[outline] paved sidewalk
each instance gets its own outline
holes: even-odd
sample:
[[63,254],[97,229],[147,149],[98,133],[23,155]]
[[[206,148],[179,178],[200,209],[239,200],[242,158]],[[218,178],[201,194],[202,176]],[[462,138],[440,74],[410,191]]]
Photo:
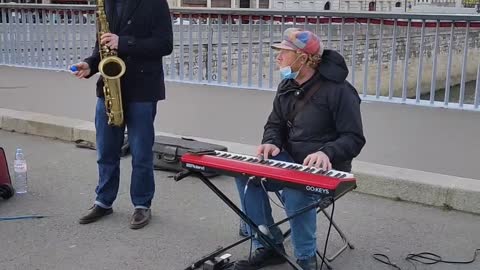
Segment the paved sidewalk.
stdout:
[[[480,116],[478,112],[421,107],[406,105],[363,102],[362,109],[367,144],[358,159],[362,161],[391,166],[475,179],[480,179],[478,171],[478,154],[480,150]],[[259,144],[265,120],[271,108],[274,92],[249,90],[236,88],[172,82],[167,82],[167,100],[159,103],[156,125],[157,130],[175,134],[200,137],[253,145]],[[0,66],[0,107],[23,111],[37,112],[83,120],[93,121],[95,99],[94,88],[96,77],[86,80],[79,80],[66,72],[61,72]]]
[[[31,214],[48,215],[48,218],[34,220],[0,221],[0,265],[2,270],[26,269],[51,270],[103,269],[128,270],[140,269],[182,270],[193,260],[209,252],[217,247],[237,240],[238,218],[219,199],[200,182],[190,178],[177,182],[168,177],[171,173],[156,171],[157,192],[152,207],[154,215],[151,224],[138,232],[128,229],[128,220],[132,211],[129,195],[130,156],[122,160],[120,193],[114,208],[114,214],[103,220],[89,225],[79,225],[76,220],[91,204],[97,176],[95,157],[95,151],[76,148],[73,144],[51,139],[9,132],[0,130],[0,145],[6,149],[11,167],[15,148],[19,146],[23,148],[28,162],[30,193],[0,202],[0,217]],[[334,269],[379,270],[391,268],[375,261],[371,257],[373,253],[385,253],[404,270],[414,268],[403,259],[409,253],[428,251],[436,253],[446,260],[471,260],[474,248],[480,248],[479,216],[455,211],[447,211],[415,204],[394,201],[357,193],[350,193],[337,202],[335,213],[336,220],[357,249],[347,251],[333,262]],[[475,263],[466,265],[441,264],[429,266],[417,265],[417,269],[454,270],[480,270],[480,258]],[[236,202],[238,197],[232,178],[220,177],[213,180],[215,184]],[[319,218],[319,236],[318,245],[322,248],[327,227],[323,218]],[[249,244],[247,243],[232,250],[235,260],[248,253]],[[333,233],[331,247],[338,247],[338,237]],[[272,205],[276,217],[283,217],[279,208]],[[285,270],[290,268],[285,265],[274,269]],[[287,242],[287,251],[291,252],[290,242]]]

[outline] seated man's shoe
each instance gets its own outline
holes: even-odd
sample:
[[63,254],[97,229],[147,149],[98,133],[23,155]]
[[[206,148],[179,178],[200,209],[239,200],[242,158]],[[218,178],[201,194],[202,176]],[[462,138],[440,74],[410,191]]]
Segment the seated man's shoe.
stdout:
[[316,259],[316,255],[313,256],[307,259],[301,260],[297,260],[297,264],[304,270],[317,270],[318,268],[317,260]]
[[89,212],[85,215],[80,218],[79,221],[80,224],[86,224],[94,222],[98,220],[104,216],[109,215],[113,213],[113,209],[111,208],[103,208],[97,205],[93,205],[89,210]]
[[136,208],[132,216],[130,224],[130,228],[133,229],[138,229],[142,228],[148,224],[151,218],[151,210],[149,209],[140,208]]
[[[274,265],[282,264],[286,262],[286,259],[282,255],[278,254],[275,250],[271,249],[264,248],[260,248],[256,250],[251,256],[249,260],[240,260],[236,262],[233,269],[236,270],[253,270],[260,269],[267,266]],[[285,253],[283,245],[278,247]]]

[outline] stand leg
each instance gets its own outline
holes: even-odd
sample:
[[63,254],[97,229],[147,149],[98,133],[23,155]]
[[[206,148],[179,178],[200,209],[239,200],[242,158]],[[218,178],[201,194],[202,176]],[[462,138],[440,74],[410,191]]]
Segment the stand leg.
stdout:
[[337,257],[348,247],[351,249],[355,249],[354,248],[353,244],[350,243],[343,232],[340,229],[337,225],[324,209],[321,210],[323,213],[332,224],[332,225],[339,234],[344,244],[335,254],[330,257],[326,257],[326,255],[325,254],[325,258],[330,262],[334,260]]
[[[329,263],[328,259],[323,256],[317,249],[316,253],[320,258],[323,262],[327,268],[327,269],[332,270],[333,268]],[[317,263],[320,264],[322,263]]]
[[[325,210],[325,208],[320,208],[320,206],[317,210],[317,214],[321,212],[323,212],[323,213],[332,224],[332,225],[339,234],[344,244],[343,245],[335,254],[330,257],[323,256],[317,251],[318,256],[323,260],[325,259],[331,262],[337,257],[348,247],[351,249],[355,249],[354,248],[353,244],[349,242],[345,235],[340,229],[338,226],[328,214]],[[291,230],[289,228],[284,234],[284,238],[286,238],[291,234]],[[280,201],[283,203],[281,200],[281,196],[277,190],[276,194]],[[330,269],[332,268],[327,265],[328,268]],[[327,263],[326,260],[325,263]]]
[[[321,255],[319,251],[317,249],[317,254],[329,270],[333,269],[331,265],[330,265],[325,257]],[[324,207],[325,208],[329,205],[326,205],[322,207],[321,203],[318,203],[316,209],[317,207],[316,213],[317,211],[317,215],[320,211],[324,211]],[[288,238],[291,233],[291,229],[289,228],[283,235],[284,239]],[[276,194],[283,206],[283,201],[281,200],[281,196],[279,192],[277,191],[276,190]],[[290,217],[291,218],[294,216]]]
[[258,236],[260,241],[264,244],[267,245],[273,249],[279,254],[281,254],[294,269],[301,270],[301,267],[291,258],[281,251],[269,237],[261,232],[256,224],[247,216],[227,197],[214,185],[211,182],[207,177],[200,173],[195,173],[195,176],[199,178],[203,182],[225,203],[241,218],[251,227],[251,229],[255,231]]

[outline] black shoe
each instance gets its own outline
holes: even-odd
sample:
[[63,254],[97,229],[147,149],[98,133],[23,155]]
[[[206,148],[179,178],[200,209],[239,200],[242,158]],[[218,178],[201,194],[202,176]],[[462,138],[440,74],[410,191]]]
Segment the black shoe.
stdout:
[[[236,270],[254,270],[262,268],[267,266],[274,265],[282,264],[286,262],[286,259],[282,255],[278,254],[275,250],[271,249],[264,248],[260,248],[255,250],[249,260],[240,260],[236,262],[233,269]],[[278,247],[285,253],[283,245]]]
[[151,210],[149,209],[140,208],[136,208],[131,218],[130,227],[132,229],[138,229],[142,228],[148,224],[151,218]]
[[318,268],[317,260],[316,259],[316,255],[313,256],[307,259],[301,260],[297,260],[297,264],[304,270],[317,270]]
[[89,212],[85,215],[80,218],[79,221],[80,224],[86,224],[94,222],[98,220],[104,216],[109,215],[113,213],[113,209],[111,208],[106,209],[101,207],[97,205],[93,205],[89,210]]

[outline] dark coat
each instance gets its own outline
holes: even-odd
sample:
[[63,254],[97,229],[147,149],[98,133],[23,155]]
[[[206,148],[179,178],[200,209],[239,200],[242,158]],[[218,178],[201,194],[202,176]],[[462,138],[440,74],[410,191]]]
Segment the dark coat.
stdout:
[[[134,102],[156,101],[165,99],[165,90],[163,65],[162,60],[163,56],[171,54],[173,47],[173,38],[172,25],[169,7],[166,0],[123,0],[123,4],[122,13],[120,19],[115,15],[115,0],[105,0],[105,10],[110,26],[110,31],[119,35],[118,56],[124,60],[126,65],[126,71],[121,80],[122,97],[125,102],[136,101]],[[98,66],[100,59],[97,39],[95,48],[91,56],[85,59],[92,71],[90,76],[98,72]],[[103,81],[101,75],[97,83],[97,87],[96,92],[98,97],[103,97]]]
[[[302,85],[298,85],[294,80],[283,80],[279,85],[273,104],[273,109],[264,128],[262,143],[270,143],[289,152],[295,162],[302,164],[307,155],[322,150],[329,158],[334,169],[350,172],[352,159],[358,155],[366,142],[363,131],[360,107],[361,100],[355,88],[346,80],[348,69],[342,56],[333,50],[325,50],[322,61],[313,77]],[[304,91],[303,97],[309,91],[319,86],[318,90],[297,114],[292,123],[291,127],[287,127],[287,117],[298,97],[294,94]]]

